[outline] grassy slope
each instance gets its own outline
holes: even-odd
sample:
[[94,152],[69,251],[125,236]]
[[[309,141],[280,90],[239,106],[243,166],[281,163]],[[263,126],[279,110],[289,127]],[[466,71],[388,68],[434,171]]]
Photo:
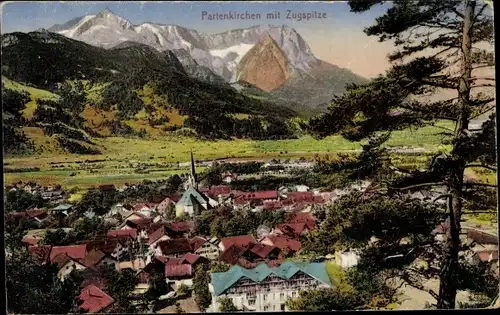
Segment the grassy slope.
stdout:
[[59,96],[49,91],[28,86],[18,83],[7,78],[2,75],[2,82],[6,88],[21,92],[26,92],[30,95],[31,101],[25,105],[27,107],[23,111],[23,117],[29,120],[33,117],[33,114],[36,108],[36,101],[40,99],[57,99]]

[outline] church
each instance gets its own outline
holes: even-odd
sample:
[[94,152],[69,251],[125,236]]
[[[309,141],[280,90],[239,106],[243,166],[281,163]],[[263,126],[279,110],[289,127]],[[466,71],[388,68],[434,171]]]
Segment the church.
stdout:
[[195,213],[212,208],[218,205],[216,201],[210,198],[198,190],[198,185],[196,177],[195,166],[193,155],[191,151],[191,173],[190,171],[188,186],[181,198],[176,204],[176,217],[182,217],[188,215],[193,217]]

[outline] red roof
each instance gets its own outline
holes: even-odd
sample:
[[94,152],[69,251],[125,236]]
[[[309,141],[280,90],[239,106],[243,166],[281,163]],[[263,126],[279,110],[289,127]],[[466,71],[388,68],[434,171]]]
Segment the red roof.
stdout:
[[98,250],[92,249],[94,250],[88,251],[86,255],[81,261],[82,264],[87,267],[92,267],[98,264],[106,255],[105,253],[99,250]]
[[124,229],[120,230],[113,230],[109,231],[107,235],[109,239],[110,238],[121,239],[130,237],[131,238],[136,239],[137,237],[137,229]]
[[294,202],[313,202],[314,200],[314,196],[312,192],[291,192],[287,194],[287,200],[291,200]]
[[207,240],[201,237],[197,236],[194,236],[190,241],[192,248],[193,251],[195,251],[205,244],[207,241]]
[[296,237],[301,235],[306,229],[306,224],[304,223],[289,223],[287,224],[279,224],[275,227],[279,230],[284,234],[292,237]]
[[213,186],[209,188],[207,187],[201,188],[200,191],[211,196],[212,197],[216,197],[220,195],[229,195],[231,192],[231,188],[228,186],[223,185],[219,186]]
[[170,277],[188,277],[192,275],[192,266],[189,264],[181,264],[171,265],[167,264],[165,267],[165,277],[169,278]]
[[97,313],[103,310],[109,306],[114,302],[113,298],[112,298],[100,289],[94,285],[89,285],[83,289],[79,297],[83,302],[80,308],[89,313]]
[[316,220],[314,216],[312,214],[308,213],[301,212],[297,212],[293,214],[294,215],[285,222],[290,223],[304,223],[309,231],[311,231],[315,229],[316,224]]
[[313,202],[316,204],[321,204],[325,203],[325,201],[323,197],[319,195],[315,196],[314,195]]
[[283,250],[287,248],[288,248],[293,251],[297,251],[300,250],[301,246],[301,242],[296,240],[292,239],[282,236],[275,236],[271,235],[273,236],[267,236],[267,237],[273,244],[275,246]]
[[267,258],[267,257],[272,251],[277,249],[277,247],[258,243],[251,247],[250,251],[261,258]]
[[241,235],[239,236],[225,237],[221,239],[221,242],[224,248],[225,249],[229,248],[232,245],[247,246],[250,244],[254,244],[258,242],[255,239],[252,235]]
[[191,245],[188,239],[184,238],[179,238],[181,239],[171,239],[159,242],[159,246],[163,254],[163,255],[180,254],[186,253],[192,251]]
[[169,261],[169,258],[164,256],[156,256],[155,258],[161,262],[165,264]]
[[476,243],[481,244],[498,244],[498,237],[494,235],[477,230],[472,229],[468,229],[470,230],[467,230],[467,237],[470,239],[474,240]]
[[277,200],[275,201],[268,201],[264,202],[264,206],[262,207],[266,210],[270,210],[283,208],[282,207],[282,202]]
[[178,222],[173,222],[169,224],[169,228],[175,232],[189,232],[193,227],[193,222],[191,221],[180,221]]
[[184,261],[192,265],[196,263],[201,257],[201,256],[196,254],[190,253],[186,253],[182,258]]
[[86,244],[81,244],[83,245],[60,246],[53,246],[50,255],[50,261],[52,262],[55,257],[61,254],[64,254],[73,259],[77,260],[82,259],[85,257],[86,253]]
[[274,191],[269,191],[249,192],[238,192],[236,193],[237,197],[237,199],[254,200],[263,199],[277,199],[278,197],[278,192],[273,190]]
[[150,245],[158,240],[162,237],[166,235],[166,230],[164,226],[161,226],[161,227],[149,235],[148,244]]
[[498,260],[498,251],[490,250],[492,251],[486,251],[476,252],[476,253],[481,261],[489,262],[490,260],[490,254],[491,256],[491,260],[494,261]]
[[35,209],[31,209],[33,210],[28,210],[27,209],[26,214],[29,218],[33,218],[41,216],[47,216],[48,214],[49,213],[45,210]]
[[130,227],[140,229],[146,229],[151,225],[152,221],[152,219],[148,218],[141,218],[139,219],[127,220],[127,222],[126,224]]
[[247,251],[247,247],[234,244],[224,250],[222,254],[220,255],[219,260],[221,261],[232,265],[238,263],[238,259],[240,259],[244,254]]
[[87,245],[87,250],[90,251],[94,249],[99,250],[105,253],[110,254],[113,252],[117,245],[119,241],[120,240],[114,239],[105,239],[103,240],[88,241],[84,243],[88,244]]
[[72,258],[63,253],[64,254],[59,254],[52,259],[52,263],[58,264],[56,265],[60,268],[61,268],[69,262],[73,260]]
[[32,246],[28,247],[28,252],[37,262],[42,263],[49,261],[50,255],[52,249],[52,245],[44,245],[40,246]]
[[170,258],[166,263],[166,265],[179,265],[183,263],[184,261],[184,259],[182,258]]

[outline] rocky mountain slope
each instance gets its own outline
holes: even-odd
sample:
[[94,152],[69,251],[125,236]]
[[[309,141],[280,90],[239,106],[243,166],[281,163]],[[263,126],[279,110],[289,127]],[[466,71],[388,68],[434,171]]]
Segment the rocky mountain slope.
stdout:
[[239,80],[247,82],[265,91],[272,91],[282,86],[289,79],[290,75],[289,64],[287,58],[281,49],[277,45],[275,41],[268,35],[263,40],[255,45],[242,59],[238,65],[237,76]]

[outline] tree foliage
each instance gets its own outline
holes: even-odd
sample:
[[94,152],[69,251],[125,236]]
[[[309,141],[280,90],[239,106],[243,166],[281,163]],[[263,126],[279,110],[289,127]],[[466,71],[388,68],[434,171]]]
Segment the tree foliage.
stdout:
[[237,312],[238,310],[231,299],[230,298],[222,297],[224,298],[219,298],[218,301],[220,304],[218,311],[221,312]]
[[209,291],[209,283],[211,282],[210,277],[208,273],[205,269],[203,265],[198,265],[196,269],[194,278],[193,279],[193,288],[195,295],[195,300],[199,307],[203,310],[207,309],[210,305],[212,300],[211,294]]
[[[496,164],[495,135],[492,131],[495,125],[495,116],[491,115],[478,130],[471,128],[471,121],[488,113],[494,108],[492,92],[488,94],[488,88],[494,87],[494,78],[478,74],[494,66],[493,50],[483,49],[480,44],[491,44],[493,40],[492,15],[487,4],[474,1],[394,1],[389,9],[375,20],[375,24],[365,29],[366,35],[378,37],[380,41],[392,41],[397,49],[388,58],[393,63],[390,69],[367,84],[349,86],[345,94],[332,100],[328,112],[311,120],[307,127],[320,136],[340,134],[353,142],[379,135],[389,135],[392,131],[432,125],[441,120],[449,120],[457,126],[454,130],[447,130],[443,133],[451,138],[452,149],[435,156],[426,171],[406,171],[391,167],[391,171],[400,171],[397,176],[377,180],[392,198],[401,198],[396,192],[413,192],[441,186],[446,192],[440,197],[448,199],[447,215],[452,224],[443,247],[435,253],[440,262],[440,293],[435,295],[438,308],[454,308],[459,281],[457,276],[460,266],[458,254],[461,248],[459,237],[463,200],[468,195],[464,190],[479,185],[463,181],[465,169],[474,164],[490,168]],[[376,174],[388,169],[376,161],[376,156],[382,156],[383,151],[372,150],[371,155],[365,147],[365,164],[376,166],[368,171]],[[384,1],[350,1],[351,11],[361,13]],[[443,91],[456,91],[455,96],[448,99],[428,98]],[[383,140],[375,146],[382,147]]]

